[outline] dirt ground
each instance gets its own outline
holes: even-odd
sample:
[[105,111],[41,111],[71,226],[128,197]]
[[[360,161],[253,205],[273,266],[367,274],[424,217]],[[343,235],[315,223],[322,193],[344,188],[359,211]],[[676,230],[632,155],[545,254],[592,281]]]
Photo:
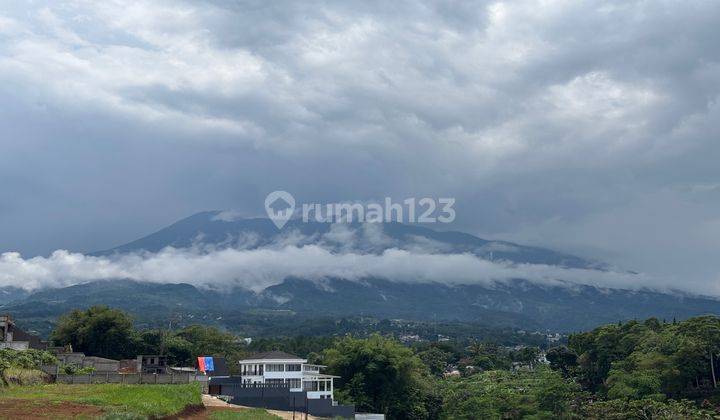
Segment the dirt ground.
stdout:
[[23,399],[2,399],[0,402],[0,419],[46,419],[50,418],[57,419],[90,419],[100,417],[103,413],[102,409],[98,407],[67,402],[52,403],[45,401],[30,401]]
[[[105,412],[99,407],[88,405],[83,405],[70,402],[63,402],[53,403],[46,401],[34,401],[22,399],[0,399],[0,419],[77,419],[94,419],[102,416]],[[188,407],[182,412],[166,418],[166,420],[207,420],[214,411],[239,411],[249,409],[245,407],[230,405],[221,400],[207,395],[203,395],[203,406],[196,406]],[[293,420],[292,412],[269,410],[268,411],[286,420]],[[304,416],[299,412],[294,415],[296,420],[305,420]],[[307,420],[320,420],[316,417],[308,416]]]

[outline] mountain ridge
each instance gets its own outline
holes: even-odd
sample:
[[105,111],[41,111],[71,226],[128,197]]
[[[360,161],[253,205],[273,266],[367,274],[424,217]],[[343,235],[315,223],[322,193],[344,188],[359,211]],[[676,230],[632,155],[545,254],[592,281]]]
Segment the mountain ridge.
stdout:
[[571,287],[540,285],[521,280],[499,283],[491,287],[483,285],[449,285],[438,283],[412,284],[372,278],[355,281],[333,278],[320,283],[298,278],[289,278],[280,283],[257,293],[238,288],[222,292],[182,283],[154,283],[131,280],[101,280],[57,289],[37,291],[24,298],[0,306],[0,310],[37,323],[47,322],[70,310],[100,304],[116,307],[131,312],[141,324],[156,326],[165,322],[214,323],[233,330],[234,322],[254,312],[282,313],[305,317],[329,317],[368,316],[391,319],[480,322],[488,326],[541,329],[567,332],[586,329],[605,323],[652,317],[680,319],[717,312],[720,307],[720,300],[662,293],[644,290],[603,289],[591,286],[575,285]]
[[[450,247],[446,249],[433,249],[437,252],[456,253],[469,252],[482,258],[493,260],[505,260],[517,263],[544,264],[570,268],[584,268],[602,270],[606,268],[605,264],[549,249],[522,245],[506,241],[488,240],[464,232],[454,231],[437,231],[424,226],[403,224],[398,222],[333,224],[292,219],[281,229],[277,229],[269,218],[236,218],[223,220],[222,211],[204,211],[180,220],[149,235],[121,245],[88,254],[95,256],[110,256],[116,254],[143,252],[158,252],[166,247],[185,248],[201,245],[212,245],[220,248],[238,246],[249,249],[254,249],[275,243],[291,232],[297,232],[307,238],[301,245],[317,242],[317,238],[330,233],[336,226],[346,226],[354,230],[380,228],[389,243],[364,243],[357,251],[377,253],[394,246],[402,246],[416,238],[424,238]],[[423,246],[422,242],[414,245]]]
[[[590,328],[603,323],[655,316],[670,319],[720,312],[720,299],[677,291],[669,293],[646,289],[628,289],[592,286],[565,281],[543,284],[519,278],[480,284],[450,284],[439,281],[409,282],[390,278],[366,277],[355,279],[328,277],[314,280],[288,275],[278,283],[255,292],[235,286],[222,291],[179,282],[154,283],[140,280],[99,280],[57,289],[20,293],[0,305],[0,310],[12,312],[45,326],[59,315],[77,307],[105,304],[127,310],[149,325],[179,318],[189,322],[196,321],[219,323],[231,329],[250,313],[280,313],[308,317],[372,316],[424,320],[454,320],[485,323],[489,325],[536,328],[569,331]],[[351,223],[343,225],[292,220],[280,231],[265,218],[224,218],[220,211],[196,213],[140,239],[92,255],[99,257],[111,257],[132,253],[157,252],[167,247],[194,248],[207,252],[227,248],[255,249],[282,244],[321,246],[337,253],[349,252],[379,254],[391,248],[446,254],[468,253],[487,260],[523,264],[542,264],[559,267],[603,271],[605,264],[542,248],[525,246],[503,241],[489,241],[463,232],[437,231],[421,226],[394,223],[366,224]]]

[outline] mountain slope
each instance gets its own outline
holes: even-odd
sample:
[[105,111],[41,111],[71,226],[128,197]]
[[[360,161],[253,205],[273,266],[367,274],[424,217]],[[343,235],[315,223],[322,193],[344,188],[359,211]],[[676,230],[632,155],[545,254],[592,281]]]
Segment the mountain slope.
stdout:
[[490,326],[509,326],[527,329],[548,329],[556,331],[574,331],[588,329],[603,323],[645,318],[653,316],[669,320],[720,312],[720,302],[710,298],[665,294],[649,291],[633,291],[614,289],[603,289],[587,286],[542,286],[519,280],[490,287],[477,285],[446,285],[438,283],[414,284],[375,279],[356,281],[329,279],[321,283],[289,277],[283,283],[268,288],[258,294],[240,289],[220,293],[184,284],[157,284],[124,280],[105,280],[48,291],[39,291],[15,302],[0,306],[0,311],[8,312],[40,329],[55,317],[76,308],[84,308],[97,304],[105,304],[131,312],[141,325],[150,326],[187,324],[196,322],[218,324],[234,330],[251,316],[259,313],[305,317],[328,317],[367,316],[431,321],[450,320],[475,322]]
[[[281,282],[256,293],[239,287],[221,291],[200,288],[187,284],[162,284],[123,280],[106,280],[32,293],[4,290],[5,300],[0,302],[0,311],[15,313],[16,317],[30,319],[41,329],[47,327],[53,318],[72,309],[104,304],[124,309],[134,314],[142,325],[164,325],[168,322],[185,324],[194,322],[215,323],[233,329],[246,324],[247,319],[264,314],[305,317],[323,317],[368,316],[422,320],[457,320],[492,325],[563,331],[587,329],[603,323],[654,316],[668,319],[720,312],[720,303],[717,299],[679,294],[665,294],[648,290],[626,290],[583,286],[569,282],[556,282],[551,286],[520,279],[494,283],[452,284],[437,282],[403,282],[393,278],[364,278],[352,280],[340,278],[309,279],[286,277]],[[292,245],[299,246],[313,244],[337,253],[378,254],[393,247],[414,252],[449,254],[470,253],[485,259],[593,270],[603,270],[602,264],[554,251],[499,241],[490,241],[460,232],[440,232],[420,226],[395,223],[359,224],[304,223],[293,219],[280,231],[267,219],[233,219],[219,212],[204,212],[192,216],[138,240],[94,255],[103,256],[142,252],[157,252],[168,246],[179,248],[193,247],[201,253],[229,247],[247,249]],[[261,321],[271,326],[278,319],[268,318]]]
[[223,212],[213,211],[199,213],[179,221],[159,231],[134,241],[108,250],[96,252],[91,255],[104,256],[144,251],[157,252],[165,247],[186,248],[195,246],[236,247],[255,249],[291,239],[298,245],[319,244],[334,250],[349,250],[365,253],[378,253],[390,248],[411,249],[428,249],[440,253],[471,253],[486,259],[503,260],[519,263],[544,264],[575,268],[603,268],[600,263],[542,248],[525,246],[503,241],[489,241],[466,233],[450,231],[437,231],[422,226],[397,223],[336,224],[312,222],[305,223],[301,220],[291,220],[280,230],[267,218],[238,219],[223,218]]

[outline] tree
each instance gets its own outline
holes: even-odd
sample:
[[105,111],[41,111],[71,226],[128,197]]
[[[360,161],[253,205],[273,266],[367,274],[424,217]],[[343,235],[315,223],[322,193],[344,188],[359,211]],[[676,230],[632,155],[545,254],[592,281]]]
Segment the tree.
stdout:
[[194,354],[192,349],[193,345],[185,339],[173,333],[161,330],[147,330],[140,333],[140,345],[138,352],[144,354],[155,354],[167,356],[169,365],[174,366],[192,366],[194,362],[193,358]]
[[332,348],[325,350],[323,359],[332,374],[339,375],[337,396],[355,404],[358,411],[385,413],[391,419],[419,419],[430,418],[432,405],[437,407],[437,403],[431,404],[432,394],[428,381],[427,370],[420,360],[410,349],[391,339],[387,339],[375,334],[366,339],[357,339],[349,337],[339,340]]
[[[174,345],[180,346],[185,346],[186,342],[190,347],[184,347],[185,350],[189,350],[193,357],[208,355],[222,355],[227,359],[228,365],[231,370],[237,369],[237,361],[244,357],[246,353],[239,345],[234,335],[221,331],[215,327],[211,327],[198,325],[191,325],[176,332]],[[174,344],[171,341],[169,345]]]
[[418,356],[428,368],[431,373],[436,376],[441,376],[445,370],[452,355],[453,354],[443,351],[436,347],[432,347],[418,354]]
[[534,368],[537,363],[540,352],[540,350],[538,347],[530,346],[526,346],[517,351],[512,354],[513,361],[520,362],[528,365],[533,368]]
[[539,379],[533,390],[536,402],[539,410],[551,412],[554,416],[561,417],[570,409],[570,404],[577,396],[580,390],[579,385],[570,379],[566,379],[559,373],[550,370],[544,367],[535,375]]
[[716,417],[714,412],[698,408],[692,401],[684,400],[677,401],[671,400],[664,402],[648,399],[627,401],[629,400],[616,399],[607,401],[597,401],[585,404],[579,408],[578,418],[605,419],[617,420],[634,419],[712,419]]
[[661,391],[661,379],[656,371],[634,371],[630,373],[622,370],[611,370],[607,381],[608,389],[607,396],[611,399],[617,399],[636,400],[646,398],[660,401],[665,399],[665,395]]
[[126,358],[135,356],[138,339],[134,329],[131,317],[122,311],[102,306],[94,306],[85,310],[75,310],[61,317],[51,336],[52,341],[57,345],[64,345],[71,344],[74,350],[83,352],[87,355],[118,359]]
[[555,370],[561,370],[566,375],[569,373],[570,369],[577,365],[577,354],[565,346],[557,346],[559,347],[554,347],[548,350],[546,354],[546,358],[550,364],[551,368]]
[[717,385],[716,366],[715,360],[720,350],[720,319],[713,316],[703,316],[690,319],[681,324],[684,327],[683,330],[687,331],[687,335],[697,340],[704,345],[706,349],[710,375],[714,389]]
[[561,374],[543,366],[535,371],[520,371],[512,372],[501,370],[483,372],[463,378],[452,378],[442,382],[443,406],[441,419],[463,419],[472,420],[476,419],[557,418],[567,418],[572,403],[578,396],[579,386],[571,380],[564,379]]
[[477,368],[484,370],[509,369],[512,363],[509,352],[497,345],[492,343],[483,343],[475,341],[467,348],[468,352],[471,356],[471,364]]

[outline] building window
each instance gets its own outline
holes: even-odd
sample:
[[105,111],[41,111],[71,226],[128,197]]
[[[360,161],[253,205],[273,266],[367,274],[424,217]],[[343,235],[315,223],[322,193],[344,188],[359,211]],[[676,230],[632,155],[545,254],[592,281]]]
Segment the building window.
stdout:
[[253,364],[243,364],[241,370],[241,375],[248,376],[255,375],[255,376],[259,375],[263,375],[263,365]]
[[290,388],[301,388],[301,379],[287,379],[286,382]]
[[287,371],[290,372],[297,372],[301,371],[301,365],[299,364],[288,364],[287,367]]
[[283,386],[284,384],[284,380],[282,379],[266,379],[265,383],[271,386]]
[[303,383],[303,390],[306,391],[318,391],[318,382],[316,381],[307,381]]
[[267,364],[266,367],[266,371],[269,372],[284,372],[285,370],[285,365],[283,364]]

